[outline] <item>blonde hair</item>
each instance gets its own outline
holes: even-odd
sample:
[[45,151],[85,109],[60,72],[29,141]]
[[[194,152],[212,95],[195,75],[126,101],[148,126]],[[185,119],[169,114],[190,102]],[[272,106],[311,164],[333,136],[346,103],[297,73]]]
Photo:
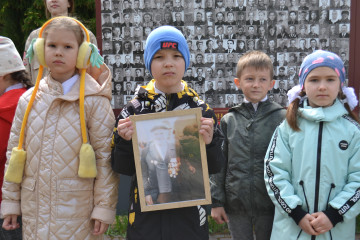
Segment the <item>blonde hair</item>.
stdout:
[[81,45],[81,44],[84,40],[84,35],[83,31],[81,27],[77,22],[70,18],[55,18],[57,19],[53,19],[46,27],[43,32],[42,37],[46,40],[48,33],[53,29],[60,30],[58,29],[63,29],[71,31],[74,33],[79,46]]
[[237,64],[236,74],[237,78],[240,78],[244,69],[247,67],[254,67],[256,70],[261,69],[268,69],[270,72],[270,78],[272,81],[273,77],[273,64],[269,56],[263,52],[259,51],[250,51],[242,56],[239,60]]

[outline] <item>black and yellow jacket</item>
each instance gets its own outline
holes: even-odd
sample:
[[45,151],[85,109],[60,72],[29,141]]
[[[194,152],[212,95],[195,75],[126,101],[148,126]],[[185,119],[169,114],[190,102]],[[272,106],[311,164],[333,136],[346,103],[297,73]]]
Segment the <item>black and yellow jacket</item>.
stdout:
[[[209,236],[206,210],[200,206],[147,212],[141,212],[137,191],[137,185],[132,141],[127,141],[123,139],[118,135],[115,126],[114,137],[114,145],[112,151],[112,166],[113,170],[121,174],[132,176],[129,205],[129,223],[127,231],[127,238],[132,240],[135,239],[155,239],[159,240],[208,239]],[[116,126],[119,120],[126,118],[131,115],[135,115],[185,109],[201,107],[203,117],[214,119],[214,133],[212,142],[206,146],[207,158],[209,174],[216,173],[220,171],[223,161],[223,157],[221,151],[221,146],[223,137],[213,110],[205,103],[201,100],[196,92],[187,86],[186,82],[182,81],[185,89],[181,92],[169,94],[155,94],[154,79],[146,86],[139,87],[136,92],[134,99],[127,104],[122,110],[117,119]]]

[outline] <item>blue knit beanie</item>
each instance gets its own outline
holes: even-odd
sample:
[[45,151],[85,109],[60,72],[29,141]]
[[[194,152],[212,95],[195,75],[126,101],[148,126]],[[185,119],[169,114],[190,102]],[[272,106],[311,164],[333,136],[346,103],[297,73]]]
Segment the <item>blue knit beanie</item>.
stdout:
[[174,27],[170,26],[161,26],[152,31],[149,35],[146,41],[144,53],[144,60],[146,68],[151,72],[151,63],[156,52],[162,49],[177,49],[181,53],[184,58],[185,62],[185,71],[189,67],[190,61],[190,54],[188,46],[185,38],[179,30]]
[[318,50],[317,50],[305,57],[301,65],[299,72],[299,81],[301,88],[303,87],[305,79],[310,72],[316,68],[321,67],[328,67],[333,69],[337,74],[338,75],[342,85],[345,81],[345,70],[343,62],[339,56],[334,53],[328,51]]

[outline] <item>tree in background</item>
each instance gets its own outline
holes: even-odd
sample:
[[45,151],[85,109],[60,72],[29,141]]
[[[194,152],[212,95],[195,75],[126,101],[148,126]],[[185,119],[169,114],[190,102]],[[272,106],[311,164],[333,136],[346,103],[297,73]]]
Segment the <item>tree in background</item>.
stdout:
[[[16,47],[20,54],[24,52],[24,48],[26,39],[32,30],[41,27],[46,20],[45,8],[43,0],[0,0],[0,35],[5,36],[13,40]],[[96,35],[95,1],[96,0],[75,0],[75,17],[79,20]]]

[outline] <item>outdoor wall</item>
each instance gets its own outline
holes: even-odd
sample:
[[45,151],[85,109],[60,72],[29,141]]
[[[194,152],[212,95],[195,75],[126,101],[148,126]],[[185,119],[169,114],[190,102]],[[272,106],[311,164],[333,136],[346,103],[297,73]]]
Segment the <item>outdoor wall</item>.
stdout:
[[102,0],[100,5],[102,52],[106,62],[113,72],[113,109],[120,109],[131,99],[137,86],[146,84],[151,78],[143,63],[143,50],[147,34],[153,29],[162,25],[173,25],[183,32],[188,42],[191,53],[191,65],[184,77],[190,86],[197,91],[202,98],[214,108],[228,108],[243,101],[242,92],[237,90],[233,82],[236,72],[236,62],[244,53],[255,49],[266,52],[274,62],[275,87],[268,94],[269,98],[286,107],[287,101],[286,91],[298,83],[297,73],[302,60],[307,54],[317,49],[326,49],[339,54],[343,59],[347,69],[349,65],[350,1],[334,0],[296,0],[290,1],[280,0],[276,1],[266,0],[159,0],[154,1],[140,0]]
[[[191,53],[191,65],[184,77],[188,84],[198,92],[200,96],[214,108],[219,120],[229,108],[243,101],[242,92],[236,89],[233,82],[236,72],[236,62],[246,52],[254,49],[266,52],[274,62],[275,87],[268,93],[268,97],[286,107],[287,101],[286,92],[299,81],[297,75],[302,59],[315,49],[324,49],[335,52],[342,58],[349,73],[349,84],[359,92],[359,84],[356,80],[360,73],[356,68],[360,63],[360,46],[355,45],[360,37],[360,31],[355,31],[356,26],[360,26],[360,18],[355,14],[360,11],[360,4],[349,0],[193,0],[96,0],[97,30],[97,39],[105,61],[113,73],[113,94],[112,105],[116,114],[132,98],[137,86],[146,84],[151,78],[143,65],[143,53],[146,37],[152,29],[162,25],[173,25],[182,31],[188,42]],[[118,209],[118,213],[126,211],[130,177],[121,176]],[[350,51],[350,41],[353,45]]]

